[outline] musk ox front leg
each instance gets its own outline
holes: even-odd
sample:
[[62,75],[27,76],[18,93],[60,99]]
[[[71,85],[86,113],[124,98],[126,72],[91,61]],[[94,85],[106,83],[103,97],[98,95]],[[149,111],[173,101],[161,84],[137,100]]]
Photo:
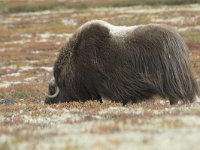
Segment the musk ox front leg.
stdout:
[[178,104],[179,99],[178,101],[178,99],[170,98],[169,99],[170,105],[174,105]]

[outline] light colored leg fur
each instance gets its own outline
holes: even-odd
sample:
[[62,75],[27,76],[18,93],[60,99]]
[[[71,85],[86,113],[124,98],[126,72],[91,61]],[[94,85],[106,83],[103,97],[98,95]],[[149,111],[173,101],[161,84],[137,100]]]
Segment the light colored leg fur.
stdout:
[[200,98],[196,95],[194,101],[196,102],[200,102]]

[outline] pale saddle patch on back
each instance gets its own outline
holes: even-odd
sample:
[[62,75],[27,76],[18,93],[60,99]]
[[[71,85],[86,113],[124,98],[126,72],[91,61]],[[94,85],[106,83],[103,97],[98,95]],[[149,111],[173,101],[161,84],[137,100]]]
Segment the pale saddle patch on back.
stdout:
[[142,26],[144,25],[132,26],[116,26],[105,21],[101,20],[93,20],[83,25],[81,28],[83,28],[88,25],[91,24],[97,23],[103,25],[103,26],[108,28],[110,32],[111,36],[121,37],[125,37],[132,32],[137,28],[141,26]]
[[[110,30],[110,34],[113,36],[121,37],[125,37],[132,32],[137,28],[140,26],[117,26],[116,26],[107,22],[103,21],[99,21],[99,22]],[[141,26],[143,25],[139,25]]]

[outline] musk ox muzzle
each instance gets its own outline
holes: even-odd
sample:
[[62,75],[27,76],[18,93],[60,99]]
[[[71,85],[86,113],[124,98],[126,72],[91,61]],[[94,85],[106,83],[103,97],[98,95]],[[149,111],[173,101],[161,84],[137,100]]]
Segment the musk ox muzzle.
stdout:
[[96,20],[85,23],[77,30],[61,50],[54,65],[54,79],[50,82],[48,94],[45,103],[52,104],[52,103],[76,101],[97,100],[101,100],[104,98],[125,104],[128,102],[136,102],[148,99],[155,95],[159,95],[164,98],[169,99],[171,104],[176,104],[180,100],[184,102],[192,102],[195,96],[198,95],[198,87],[190,67],[189,52],[188,48],[180,35],[171,28],[158,25],[145,25],[125,27],[115,26],[104,21]]

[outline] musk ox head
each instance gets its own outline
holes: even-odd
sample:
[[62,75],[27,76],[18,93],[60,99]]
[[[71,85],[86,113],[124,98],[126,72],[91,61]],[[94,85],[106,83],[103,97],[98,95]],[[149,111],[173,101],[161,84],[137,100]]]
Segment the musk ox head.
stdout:
[[170,100],[170,104],[176,104],[179,100],[192,102],[194,97],[198,94],[198,87],[190,68],[189,52],[185,43],[181,37],[177,32],[170,28],[157,25],[146,25],[126,27],[115,26],[103,21],[95,20],[97,21],[91,21],[81,26],[73,35],[65,46],[61,50],[54,65],[54,79],[50,81],[48,93],[45,103],[49,104],[61,102],[94,100],[100,100],[104,98],[114,101],[121,102],[125,104],[128,102],[137,102],[142,100],[151,98],[154,95],[159,95]]
[[55,100],[59,98],[60,91],[58,87],[55,82],[55,79],[51,79],[49,83],[48,92],[45,102],[45,103],[50,104],[57,102],[57,100]]

